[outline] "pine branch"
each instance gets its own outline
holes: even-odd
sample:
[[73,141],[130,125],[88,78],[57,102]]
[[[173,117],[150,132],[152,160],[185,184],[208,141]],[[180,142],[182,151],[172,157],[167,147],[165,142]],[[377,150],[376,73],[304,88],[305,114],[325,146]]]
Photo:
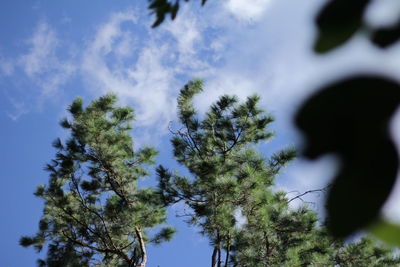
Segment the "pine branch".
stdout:
[[87,206],[86,200],[83,197],[81,193],[79,188],[79,184],[77,183],[76,179],[72,173],[71,177],[75,188],[78,194],[80,203],[86,210],[98,217],[101,221],[105,231],[106,235],[110,242],[112,247],[116,250],[118,250],[117,249],[113,241],[107,226],[103,217],[95,210],[94,210]]

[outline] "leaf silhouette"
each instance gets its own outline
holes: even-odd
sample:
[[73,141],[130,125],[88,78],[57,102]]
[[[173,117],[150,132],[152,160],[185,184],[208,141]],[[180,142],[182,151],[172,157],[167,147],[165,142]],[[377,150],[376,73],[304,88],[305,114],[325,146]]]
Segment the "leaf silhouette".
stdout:
[[[156,15],[156,20],[152,25],[153,29],[157,27],[164,22],[165,18],[169,13],[171,20],[175,19],[178,13],[180,6],[180,0],[148,0],[149,4],[148,8],[153,11],[151,13]],[[203,6],[208,1],[206,0],[201,0],[201,5]],[[185,2],[189,2],[191,0],[184,0]]]
[[384,27],[377,30],[373,33],[371,40],[374,44],[378,46],[378,47],[385,48],[393,44],[399,40],[400,38],[400,19],[397,23],[389,27]]
[[305,156],[314,159],[326,153],[335,153],[340,157],[341,161],[340,169],[330,189],[327,201],[328,227],[335,237],[345,237],[376,219],[393,186],[396,176],[398,165],[398,156],[394,145],[389,136],[389,122],[400,101],[400,86],[395,82],[383,77],[366,75],[352,77],[321,89],[303,104],[295,118],[297,126],[303,131],[306,139]]
[[327,52],[341,45],[350,39],[356,31],[358,31],[362,24],[362,20],[364,12],[370,0],[354,0],[350,1],[346,0],[330,0],[323,8],[316,18],[316,22],[319,32],[314,48],[315,52],[322,53]]

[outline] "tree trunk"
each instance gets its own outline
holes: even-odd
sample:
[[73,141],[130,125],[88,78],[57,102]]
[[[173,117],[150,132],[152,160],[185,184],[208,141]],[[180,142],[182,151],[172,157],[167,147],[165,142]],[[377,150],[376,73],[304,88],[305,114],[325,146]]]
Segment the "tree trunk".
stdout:
[[141,250],[142,258],[141,263],[133,267],[145,267],[147,262],[147,254],[144,241],[142,234],[142,232],[140,228],[139,227],[135,227],[135,232],[139,242],[140,250]]
[[222,264],[221,259],[221,249],[219,244],[218,246],[218,251],[217,249],[218,258],[218,262],[217,267],[221,267],[221,262]]
[[225,263],[224,267],[228,267],[229,258],[230,250],[230,240],[229,238],[227,242],[226,253]]
[[212,262],[211,267],[217,267],[217,247],[214,247],[213,253],[212,256]]

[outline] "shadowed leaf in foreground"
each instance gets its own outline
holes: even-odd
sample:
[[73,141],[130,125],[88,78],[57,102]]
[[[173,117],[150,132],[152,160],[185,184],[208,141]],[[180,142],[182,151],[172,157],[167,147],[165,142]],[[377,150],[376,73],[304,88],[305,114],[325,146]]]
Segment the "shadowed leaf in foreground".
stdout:
[[333,153],[339,155],[341,162],[340,169],[334,180],[327,200],[328,226],[332,233],[337,237],[345,237],[376,219],[393,186],[396,176],[398,165],[398,156],[394,145],[389,136],[389,122],[400,100],[400,86],[395,82],[383,77],[365,76],[356,76],[330,85],[320,90],[303,104],[296,117],[296,124],[304,132],[306,139],[305,156],[313,159],[327,153]]

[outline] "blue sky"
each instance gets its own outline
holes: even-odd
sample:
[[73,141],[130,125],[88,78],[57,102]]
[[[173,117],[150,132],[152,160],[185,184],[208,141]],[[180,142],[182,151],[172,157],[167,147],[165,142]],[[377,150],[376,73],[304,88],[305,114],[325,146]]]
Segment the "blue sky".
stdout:
[[[195,0],[191,5],[184,5],[175,22],[167,21],[156,29],[149,28],[154,19],[149,15],[146,0],[93,1],[65,0],[61,1],[39,0],[35,1],[3,0],[0,4],[0,122],[2,126],[0,142],[1,190],[0,251],[0,267],[35,266],[36,254],[32,249],[24,249],[18,245],[18,237],[35,233],[42,210],[42,202],[31,194],[36,186],[48,181],[43,167],[55,154],[50,144],[57,137],[65,137],[66,133],[59,128],[58,121],[66,114],[65,109],[76,96],[82,96],[87,103],[94,98],[111,91],[117,94],[122,105],[130,105],[136,110],[136,121],[133,133],[137,147],[148,144],[156,146],[161,151],[157,161],[171,167],[177,167],[171,157],[167,125],[171,121],[176,121],[176,97],[181,87],[190,79],[201,78],[205,80],[205,92],[194,100],[199,111],[203,112],[216,97],[224,93],[237,94],[241,99],[254,92],[262,96],[262,107],[276,116],[275,130],[277,138],[261,148],[266,155],[286,145],[300,145],[301,136],[292,125],[291,119],[297,106],[323,82],[360,70],[384,72],[399,80],[400,46],[395,47],[384,53],[371,46],[361,35],[355,37],[350,43],[327,56],[315,56],[311,49],[315,31],[312,19],[322,0],[255,0],[249,6],[246,0],[209,1],[202,9]],[[149,267],[201,267],[209,265],[210,249],[206,240],[175,217],[176,207],[170,210],[170,223],[178,228],[178,234],[174,242],[150,249]],[[297,159],[278,179],[277,188],[302,191],[322,187],[334,173],[335,162],[329,157],[315,163]],[[393,7],[394,1],[384,0],[393,5],[388,9],[383,3],[367,14],[370,23],[384,23],[400,10]],[[394,195],[383,213],[400,222],[399,198]],[[400,115],[393,122],[393,134],[400,137]],[[315,205],[316,210],[322,211],[321,205]],[[316,196],[316,202],[323,196]]]

